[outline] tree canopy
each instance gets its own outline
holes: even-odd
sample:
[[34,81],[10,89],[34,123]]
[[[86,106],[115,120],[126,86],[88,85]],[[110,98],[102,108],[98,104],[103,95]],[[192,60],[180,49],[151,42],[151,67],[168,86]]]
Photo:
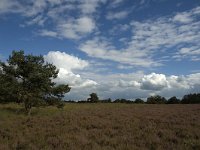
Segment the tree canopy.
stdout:
[[98,102],[99,100],[99,99],[96,93],[91,93],[90,96],[91,97],[87,99],[89,103],[90,102]]
[[0,100],[5,102],[11,100],[16,102],[20,102],[24,103],[26,111],[29,113],[32,106],[38,106],[44,103],[53,99],[59,102],[64,96],[64,94],[70,91],[70,87],[67,85],[56,85],[52,80],[56,78],[58,74],[59,70],[52,64],[45,62],[43,56],[35,56],[31,54],[27,55],[24,54],[24,51],[13,51],[6,63],[1,61],[0,66],[0,86]]
[[160,96],[161,95],[154,95],[156,96],[151,96],[147,98],[147,103],[150,104],[165,104],[166,103],[166,99],[165,98]]

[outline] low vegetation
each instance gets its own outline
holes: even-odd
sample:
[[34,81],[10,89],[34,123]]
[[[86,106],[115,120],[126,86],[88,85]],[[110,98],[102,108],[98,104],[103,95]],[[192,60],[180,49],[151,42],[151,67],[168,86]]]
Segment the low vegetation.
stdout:
[[184,105],[156,105],[150,105],[146,104],[140,105],[133,105],[117,103],[112,104],[94,103],[80,104],[75,103],[71,104],[66,104],[62,111],[51,106],[43,108],[33,108],[32,112],[32,116],[28,116],[23,113],[21,105],[13,104],[0,104],[0,149],[6,150],[9,149],[13,150],[18,149],[24,150],[31,149],[35,150],[42,149],[61,149],[59,150],[65,149],[75,150],[79,149],[86,150],[96,149],[94,150],[107,149],[112,150],[116,149],[120,150],[125,149],[129,150],[138,149],[192,149],[196,150],[200,149],[200,105],[190,105],[192,104]]

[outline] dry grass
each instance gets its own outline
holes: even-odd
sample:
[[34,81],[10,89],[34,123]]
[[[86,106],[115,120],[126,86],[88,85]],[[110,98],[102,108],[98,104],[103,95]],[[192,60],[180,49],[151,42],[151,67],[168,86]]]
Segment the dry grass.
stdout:
[[96,149],[117,149],[121,150],[146,149],[200,149],[200,105],[145,105],[123,104],[66,104],[66,105],[63,111],[57,109],[53,107],[43,108],[33,110],[33,115],[29,118],[20,111],[21,107],[13,104],[7,105],[0,105],[0,149],[4,150],[9,149],[36,149],[58,149],[60,150],[65,149],[74,150],[81,149],[85,150]]

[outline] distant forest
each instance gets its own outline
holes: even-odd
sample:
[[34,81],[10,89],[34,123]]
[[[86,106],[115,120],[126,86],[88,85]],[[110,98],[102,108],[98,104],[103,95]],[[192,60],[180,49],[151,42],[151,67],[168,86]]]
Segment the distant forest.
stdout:
[[178,99],[176,96],[170,97],[172,98],[166,99],[166,98],[159,95],[151,96],[146,99],[146,101],[142,100],[143,99],[138,98],[134,100],[122,99],[111,100],[110,98],[102,100],[99,100],[99,99],[96,93],[92,93],[91,95],[90,93],[90,98],[86,99],[88,100],[80,100],[82,101],[69,100],[64,102],[69,103],[123,103],[144,104],[200,104],[200,93],[196,93],[184,95],[182,99]]

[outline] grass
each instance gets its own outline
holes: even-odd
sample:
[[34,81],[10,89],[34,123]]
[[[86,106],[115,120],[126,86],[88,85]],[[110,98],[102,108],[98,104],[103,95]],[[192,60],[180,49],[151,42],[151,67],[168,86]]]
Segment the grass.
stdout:
[[31,117],[25,116],[20,105],[13,104],[0,105],[0,150],[13,149],[27,149],[31,150],[46,149],[57,149],[61,150],[64,149],[75,150],[79,149],[86,150],[94,149],[97,150],[103,149],[108,150],[117,149],[121,150],[144,149],[195,149],[200,149],[200,105],[147,105],[143,104],[139,105],[129,104],[66,104],[63,110],[60,110],[55,107],[38,108],[34,108]]

